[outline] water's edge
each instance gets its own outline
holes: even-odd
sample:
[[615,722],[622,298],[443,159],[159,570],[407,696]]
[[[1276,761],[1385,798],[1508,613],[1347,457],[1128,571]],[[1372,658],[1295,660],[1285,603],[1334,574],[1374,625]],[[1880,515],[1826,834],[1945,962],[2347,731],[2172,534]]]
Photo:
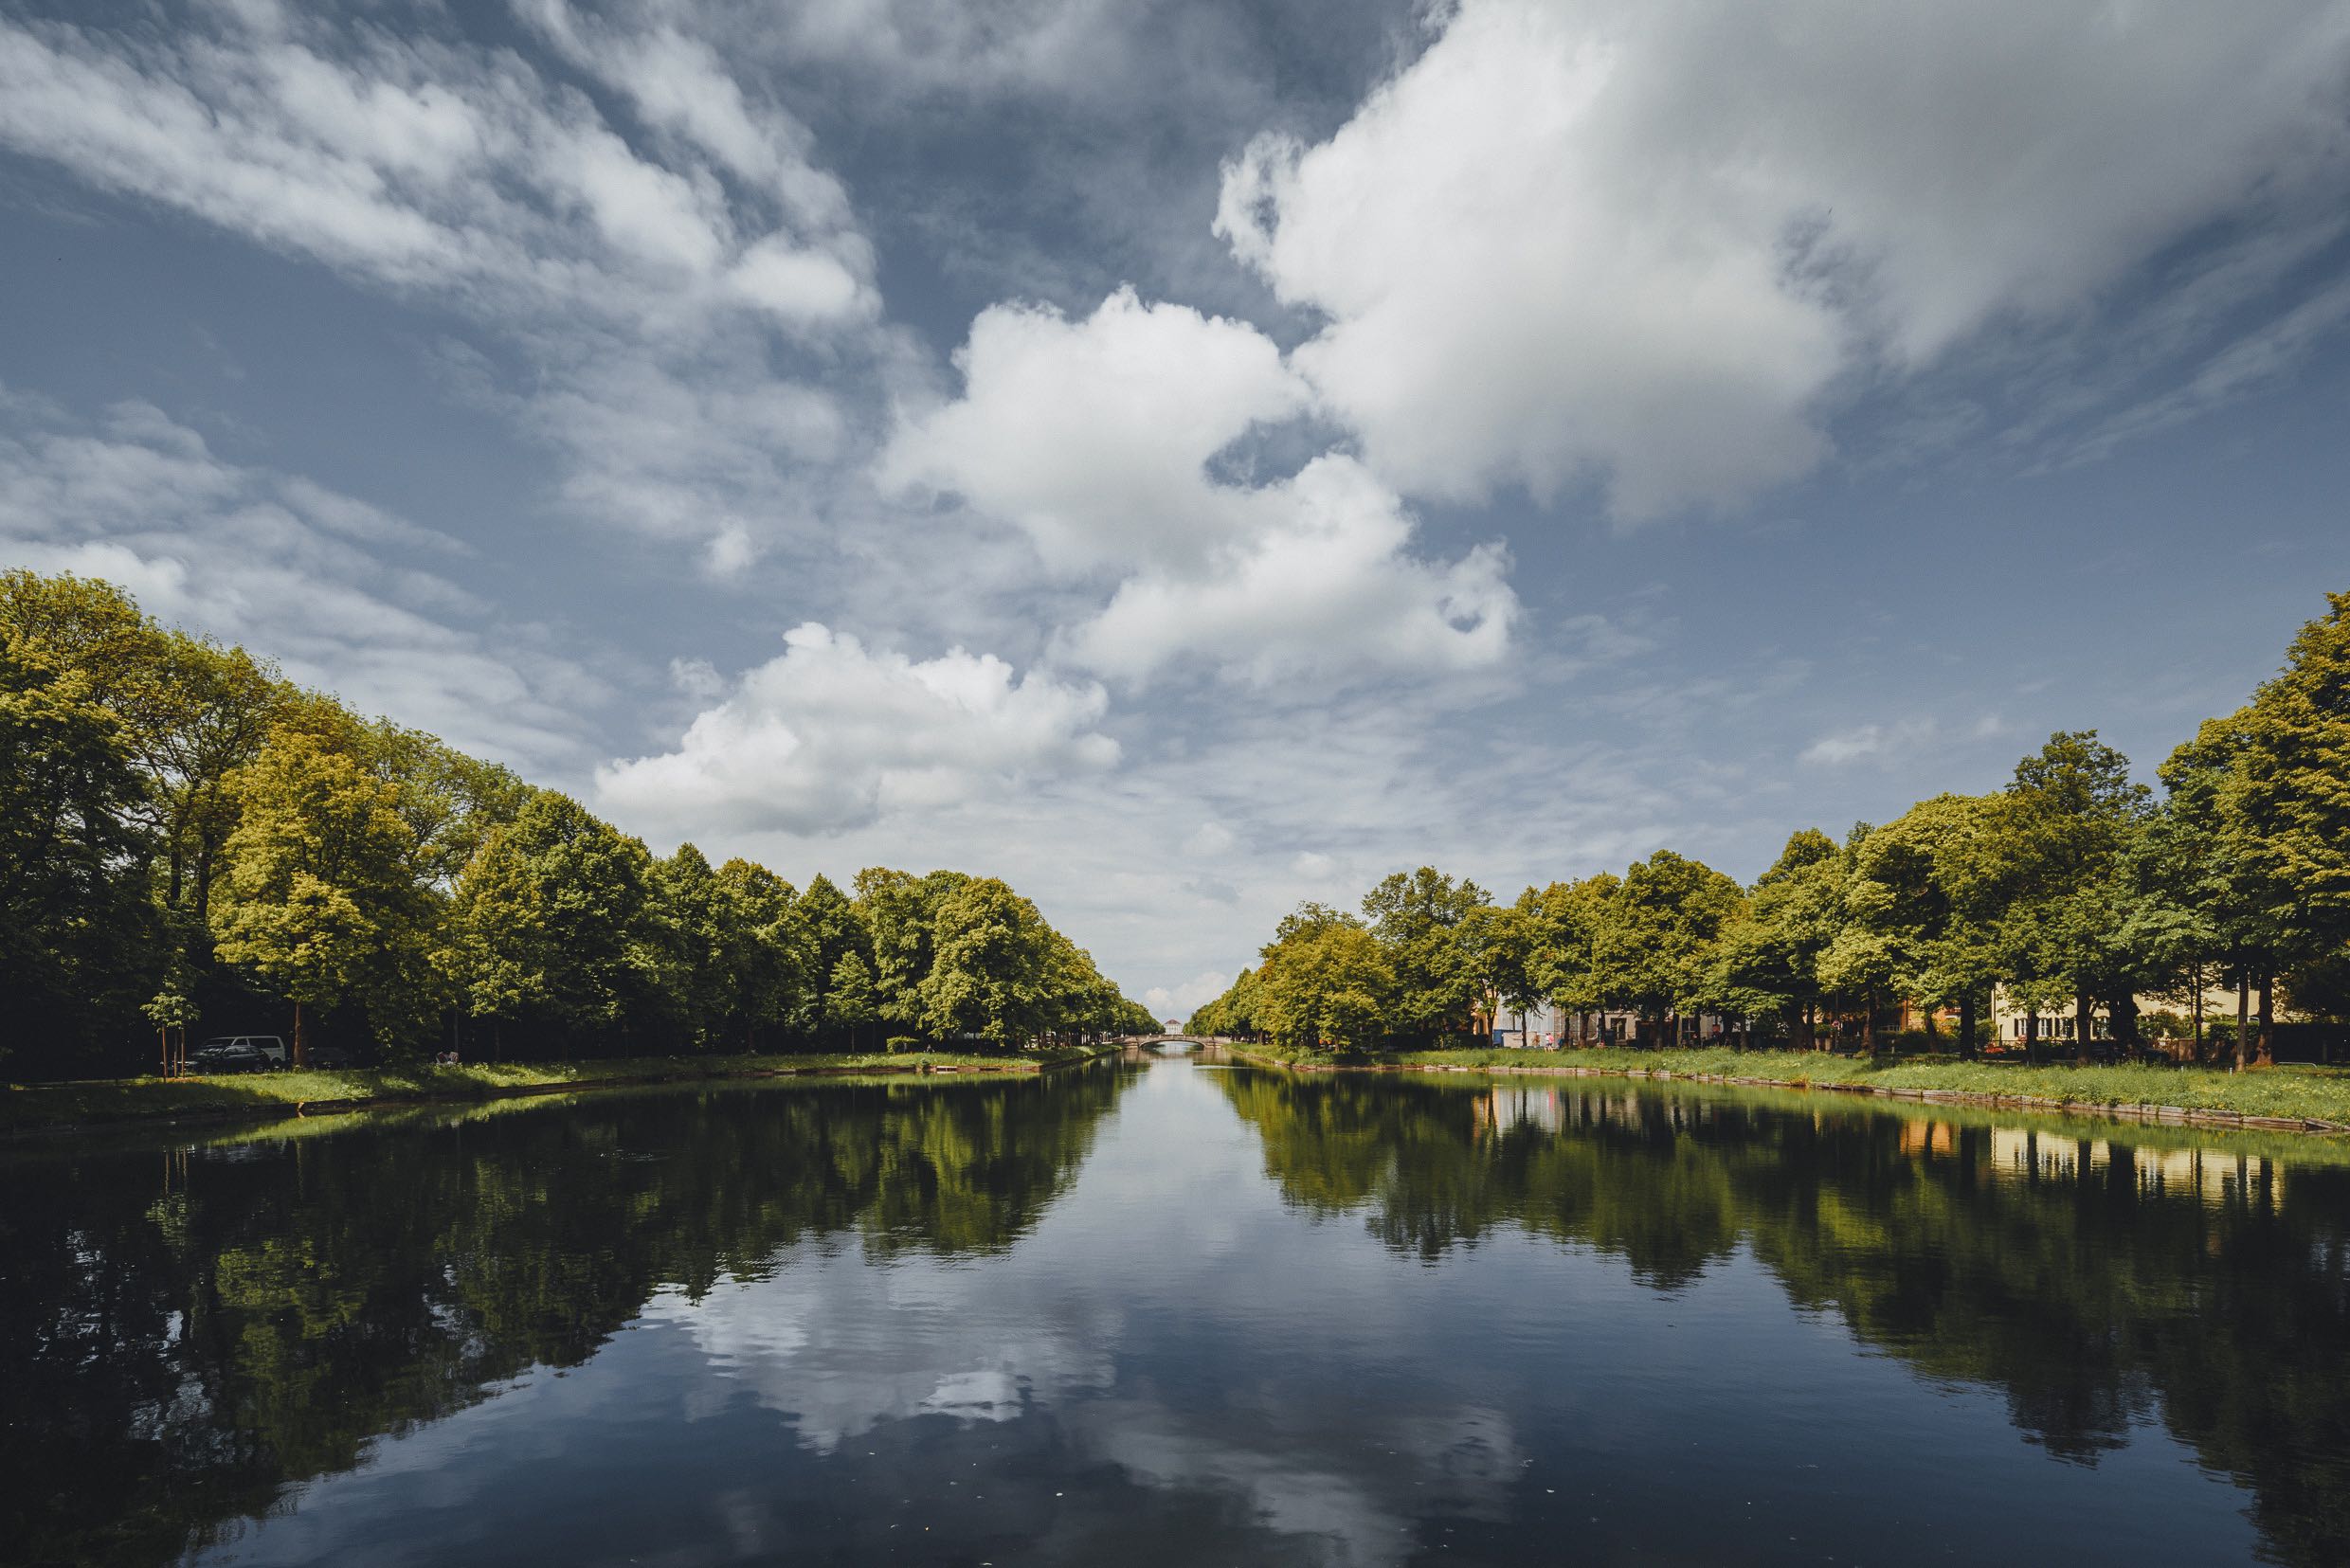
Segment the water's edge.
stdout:
[[47,1125],[0,1128],[0,1144],[70,1138],[88,1132],[242,1123],[262,1124],[384,1108],[463,1105],[540,1096],[700,1083],[737,1082],[797,1077],[986,1074],[1030,1076],[1083,1066],[1123,1049],[1113,1045],[1036,1061],[947,1065],[911,1061],[901,1065],[862,1062],[853,1065],[818,1061],[805,1065],[629,1075],[515,1085],[481,1085],[461,1093],[398,1092],[304,1101],[93,1115]]
[[1565,1065],[1522,1066],[1386,1062],[1299,1062],[1254,1053],[1227,1043],[1222,1050],[1254,1066],[1303,1072],[1411,1072],[1618,1078],[1773,1088],[1807,1092],[1828,1092],[1921,1103],[1963,1105],[2141,1123],[2315,1134],[2350,1133],[2350,1126],[2314,1118],[2286,1118],[2214,1109],[2150,1105],[2120,1105],[2054,1099],[2047,1096],[1818,1082],[1764,1076]]

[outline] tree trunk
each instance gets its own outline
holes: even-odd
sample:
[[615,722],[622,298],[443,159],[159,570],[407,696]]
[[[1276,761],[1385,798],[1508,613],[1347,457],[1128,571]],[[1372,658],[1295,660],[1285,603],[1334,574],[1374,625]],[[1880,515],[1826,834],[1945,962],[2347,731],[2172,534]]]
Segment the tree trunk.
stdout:
[[2028,1008],[2025,1018],[2024,1046],[2027,1064],[2036,1066],[2038,1048],[2038,1018],[2036,1000],[2027,1003]]
[[1876,1020],[1876,1007],[1874,994],[1865,994],[1862,999],[1862,1043],[1865,1054],[1873,1059],[1877,1052]]
[[292,1045],[293,1065],[298,1068],[307,1065],[307,1026],[301,1002],[294,1002],[293,1038]]
[[1960,1036],[1959,1052],[1961,1059],[1973,1059],[1976,1054],[1975,1036],[1977,1024],[1975,997],[1970,987],[1962,993],[1960,1000]]
[[2199,964],[2191,967],[2190,982],[2194,991],[2193,1009],[2193,1036],[2192,1052],[2195,1062],[2199,1065],[2203,1062],[2205,1047],[2205,1015],[2204,978]]
[[2257,1048],[2257,1065],[2265,1067],[2273,1065],[2274,1055],[2273,975],[2264,972],[2261,977],[2259,987]]
[[2249,1066],[2250,974],[2248,969],[2238,970],[2236,1022],[2234,1044],[2234,1071],[2241,1072]]
[[2083,989],[2075,994],[2076,1063],[2086,1065],[2091,1060],[2092,1004],[2088,993]]

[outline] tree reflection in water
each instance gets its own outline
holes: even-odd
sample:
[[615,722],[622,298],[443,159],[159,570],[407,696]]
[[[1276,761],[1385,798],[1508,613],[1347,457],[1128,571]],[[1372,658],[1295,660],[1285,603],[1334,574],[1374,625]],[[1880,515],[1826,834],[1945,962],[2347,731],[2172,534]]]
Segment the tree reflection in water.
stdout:
[[1835,1314],[1865,1345],[1898,1356],[1926,1376],[2001,1390],[2017,1428],[2058,1458],[2086,1465],[2126,1441],[2132,1420],[2160,1419],[2210,1468],[2251,1490],[2252,1519],[2280,1560],[2312,1564],[2350,1562],[2350,1161],[2325,1144],[2217,1141],[2160,1126],[2019,1120],[1942,1108],[1915,1114],[1786,1093],[1679,1090],[1599,1081],[1249,1072],[1217,1075],[1235,1108],[1261,1136],[1266,1170],[1292,1204],[1319,1215],[1358,1214],[1388,1248],[1433,1261],[1507,1226],[1622,1258],[1636,1279],[1663,1292],[1701,1289],[1708,1268],[1746,1247],[1798,1306]]
[[533,1365],[577,1366],[666,1287],[696,1300],[722,1277],[760,1279],[786,1248],[857,1240],[868,1255],[988,1253],[1007,1248],[1070,1181],[1121,1080],[1110,1071],[1038,1080],[681,1090],[443,1119],[388,1118],[326,1136],[262,1137],[79,1158],[24,1150],[6,1166],[0,1324],[0,1559],[36,1562],[163,1563],[280,1505],[289,1484],[353,1467],[369,1441],[451,1415]]
[[[2269,1553],[2294,1565],[2350,1561],[2350,1153],[2326,1144],[1853,1105],[1828,1097],[1560,1080],[1203,1072],[1183,1067],[1126,1099],[1127,1068],[1021,1081],[686,1090],[266,1132],[196,1146],[11,1150],[0,1219],[0,1560],[155,1564],[224,1541],[288,1561],[397,1528],[421,1557],[542,1546],[540,1506],[582,1508],[574,1545],[618,1526],[636,1549],[732,1550],[711,1522],[749,1498],[777,1541],[859,1561],[881,1553],[905,1498],[970,1483],[951,1517],[1019,1557],[1401,1561],[1422,1550],[1523,1558],[1572,1524],[1594,1555],[1704,1550],[1751,1523],[1746,1496],[1867,1548],[1999,1486],[2023,1516],[2109,1539],[2121,1496],[2205,1546],[2242,1529],[2217,1495],[2165,1508],[2160,1475],[2139,1466],[2133,1491],[2069,1484],[2123,1476],[2156,1421],[2242,1488]],[[643,1327],[577,1383],[606,1404],[529,1397],[447,1422],[444,1433],[503,1411],[519,1451],[470,1451],[480,1516],[425,1522],[402,1507],[425,1491],[338,1492],[376,1441],[459,1415],[534,1367],[577,1368],[631,1324]],[[1780,1297],[1936,1383],[1997,1391],[2013,1424],[2057,1463],[1950,1450],[1950,1499],[1875,1494],[1933,1486],[1943,1422],[1982,1437],[1981,1399],[1885,1398],[1838,1335],[1788,1336]],[[1793,1456],[1775,1404],[1825,1379],[1813,1453]],[[1671,1318],[1711,1321],[1702,1358],[1666,1342]],[[616,1399],[638,1419],[627,1432],[564,1425]],[[1766,1371],[1734,1365],[1749,1335],[1792,1359]],[[568,1469],[616,1465],[608,1497]]]

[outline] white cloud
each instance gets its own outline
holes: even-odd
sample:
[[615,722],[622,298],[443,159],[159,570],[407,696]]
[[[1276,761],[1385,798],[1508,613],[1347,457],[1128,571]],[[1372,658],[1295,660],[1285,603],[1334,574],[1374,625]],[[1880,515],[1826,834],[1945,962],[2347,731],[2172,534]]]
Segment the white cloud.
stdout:
[[1231,985],[1234,976],[1221,970],[1205,970],[1173,986],[1152,986],[1145,992],[1142,1000],[1160,1017],[1187,1018],[1192,1011],[1224,992]]
[[847,353],[883,352],[874,258],[838,180],[813,163],[811,137],[787,112],[746,95],[710,45],[662,23],[634,32],[577,18],[557,0],[533,0],[528,18],[569,62],[634,110],[634,120],[604,115],[586,93],[515,52],[257,6],[154,31],[0,22],[0,147],[56,163],[91,186],[178,209],[262,245],[320,262],[358,284],[457,311],[522,353],[519,369],[453,351],[464,389],[508,415],[563,460],[562,494],[574,514],[700,547],[703,566],[721,578],[740,570],[776,535],[805,526],[807,486],[793,470],[837,459],[844,434],[839,395],[812,379]]
[[1502,658],[1519,604],[1507,582],[1509,556],[1498,545],[1482,544],[1450,566],[1428,563],[1408,553],[1414,527],[1401,501],[1351,457],[1326,454],[1292,478],[1249,494],[1248,499],[1261,525],[1255,536],[1230,544],[1196,573],[1148,567],[1123,584],[1100,616],[1068,634],[1065,649],[1090,668],[1138,681],[1180,656],[1205,658],[1263,685],[1298,675],[1343,676],[1368,669],[1456,670],[1491,665]]
[[496,622],[496,642],[465,622],[490,620],[488,606],[442,575],[403,562],[403,551],[419,550],[437,562],[463,550],[455,541],[308,480],[219,459],[198,434],[148,404],[121,404],[93,427],[24,400],[6,400],[16,428],[0,438],[0,565],[104,578],[127,589],[160,622],[245,646],[303,684],[334,692],[360,710],[432,730],[470,751],[537,766],[575,763],[583,749],[584,708],[602,700],[602,689],[567,661],[533,650],[535,628],[509,621]]
[[[740,267],[765,272],[788,254],[843,272],[850,283],[794,297],[778,313],[790,323],[871,311],[870,257],[835,184],[783,149],[804,136],[786,122],[755,131],[736,93],[731,114],[769,151],[765,160],[732,159],[730,172],[749,182],[735,200],[691,157],[672,167],[640,154],[581,95],[547,79],[512,52],[396,39],[386,31],[270,27],[207,37],[190,27],[154,38],[50,24],[0,27],[0,143],[61,163],[94,185],[175,207],[237,232],[389,285],[482,296],[502,308],[587,310],[615,320],[678,324],[681,315],[731,296]],[[713,58],[676,70],[679,39],[664,31],[596,51],[595,62],[660,124],[676,123],[675,97],[718,104],[724,79]]]
[[923,93],[986,91],[1008,87],[1102,88],[1106,78],[1123,82],[1130,75],[1133,43],[1125,26],[1138,8],[1108,5],[1102,0],[804,0],[760,16],[760,30],[793,57],[865,65],[888,90]]
[[1117,743],[1094,728],[1107,704],[1100,686],[1066,684],[1033,673],[1019,679],[1003,660],[955,649],[929,661],[866,649],[857,638],[808,622],[786,635],[786,653],[746,674],[723,701],[698,714],[673,751],[599,767],[596,782],[601,801],[633,821],[658,822],[686,832],[772,829],[804,836],[853,828],[895,810],[934,810],[1040,772],[1085,772],[1108,767],[1118,760]]
[[1547,492],[1580,478],[1602,478],[1619,517],[1736,501],[1813,466],[1826,450],[1821,406],[1847,371],[1917,369],[1994,320],[2072,311],[2160,247],[2205,223],[2343,174],[2341,112],[2350,10],[2337,0],[2256,0],[2219,9],[2183,0],[2130,6],[2020,0],[1921,10],[1816,0],[1762,8],[1724,0],[1463,1],[1439,39],[1319,146],[1262,137],[1227,171],[1217,227],[1282,297],[1329,317],[1292,362],[1357,430],[1379,475],[1411,492],[1470,496],[1499,481]]
[[1931,743],[1939,735],[1939,727],[1932,719],[1910,719],[1889,724],[1867,724],[1824,735],[1806,748],[1799,756],[1804,763],[1834,766],[1872,760],[1893,760]]
[[1086,667],[1139,681],[1171,660],[1198,657],[1259,681],[1295,674],[1346,675],[1375,668],[1462,668],[1492,663],[1503,655],[1517,604],[1505,581],[1507,555],[1489,545],[1448,566],[1411,555],[1413,522],[1400,499],[1350,456],[1329,451],[1293,475],[1263,483],[1220,479],[1210,466],[1237,462],[1246,437],[1304,413],[1308,395],[1271,340],[1251,327],[1170,304],[1145,305],[1130,290],[1116,293],[1082,322],[1041,309],[998,305],[982,314],[959,355],[965,396],[908,421],[884,456],[879,472],[886,485],[948,490],[1025,532],[1048,568],[1068,576],[1111,575],[1120,584],[1101,615],[1068,631],[1060,649]]
[[1217,549],[1249,533],[1247,489],[1211,482],[1205,465],[1256,427],[1287,420],[1306,407],[1308,389],[1282,363],[1278,348],[1253,327],[1171,304],[1146,304],[1123,289],[1082,322],[1041,308],[999,304],[980,314],[955,361],[965,380],[965,397],[914,420],[895,437],[881,464],[885,482],[957,491],[977,508],[1021,526],[1052,569],[1077,572],[1147,564],[1197,568]]
[[1210,821],[1202,823],[1186,838],[1181,847],[1182,853],[1189,857],[1211,857],[1228,853],[1238,840],[1229,828],[1219,822]]

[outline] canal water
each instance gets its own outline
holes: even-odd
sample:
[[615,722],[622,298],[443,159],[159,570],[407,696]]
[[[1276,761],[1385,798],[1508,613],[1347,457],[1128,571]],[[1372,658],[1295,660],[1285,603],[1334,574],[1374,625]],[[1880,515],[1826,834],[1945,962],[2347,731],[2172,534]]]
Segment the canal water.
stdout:
[[636,1093],[0,1153],[0,1561],[143,1564],[1529,1563],[2350,1563],[2350,1152],[2332,1145],[1594,1079],[1283,1073],[1185,1060],[1132,1060],[1019,1081],[792,1082]]

